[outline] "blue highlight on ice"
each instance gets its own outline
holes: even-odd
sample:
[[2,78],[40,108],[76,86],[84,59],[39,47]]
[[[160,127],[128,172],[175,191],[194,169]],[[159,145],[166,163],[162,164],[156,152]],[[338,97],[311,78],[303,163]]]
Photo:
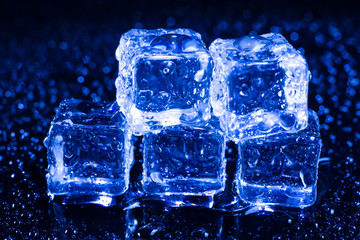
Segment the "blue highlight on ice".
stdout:
[[[116,204],[115,197],[127,195],[122,201],[136,202],[145,199],[165,201],[172,206],[213,206],[215,201],[220,201],[216,206],[221,206],[223,200],[214,197],[227,191],[238,201],[258,205],[274,205],[303,208],[314,204],[316,197],[317,173],[321,144],[318,119],[316,113],[307,107],[308,83],[311,75],[304,57],[288,43],[282,35],[270,33],[259,36],[246,36],[236,39],[216,39],[207,50],[200,34],[188,29],[167,30],[163,29],[151,30],[133,29],[122,35],[115,57],[119,60],[119,74],[116,80],[116,102],[94,103],[72,99],[62,101],[44,143],[48,150],[48,194],[53,199],[58,198],[65,204],[74,204],[92,203],[107,206]],[[143,171],[135,188],[130,188],[130,170],[134,161],[132,135],[142,136],[143,146]],[[226,165],[225,150],[227,141],[234,141],[238,146],[239,151],[236,174],[232,190],[226,188]]]

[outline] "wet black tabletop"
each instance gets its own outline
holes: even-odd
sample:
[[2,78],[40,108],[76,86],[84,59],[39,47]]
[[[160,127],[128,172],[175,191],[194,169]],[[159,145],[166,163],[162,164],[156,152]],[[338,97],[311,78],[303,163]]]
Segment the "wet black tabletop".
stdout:
[[[57,1],[53,2],[29,1],[10,1],[0,3],[0,219],[0,239],[238,239],[349,239],[360,238],[360,73],[360,19],[356,6],[347,1],[331,1],[314,3],[310,1],[289,2],[285,1],[239,2],[232,4],[222,1],[191,2],[187,1],[142,1],[135,3],[109,1]],[[320,120],[323,145],[319,170],[318,197],[315,206],[305,209],[284,209],[273,211],[256,211],[252,213],[229,213],[199,208],[163,208],[152,203],[145,207],[124,211],[115,207],[107,208],[96,206],[63,206],[50,203],[46,193],[46,150],[43,143],[55,110],[61,100],[71,97],[93,101],[114,100],[116,91],[114,82],[117,75],[118,65],[114,55],[121,34],[132,28],[160,28],[187,27],[201,33],[207,45],[217,38],[232,38],[244,35],[278,32],[284,35],[294,47],[300,50],[307,60],[312,76],[309,86],[309,107],[317,112]],[[141,155],[138,147],[136,156]]]

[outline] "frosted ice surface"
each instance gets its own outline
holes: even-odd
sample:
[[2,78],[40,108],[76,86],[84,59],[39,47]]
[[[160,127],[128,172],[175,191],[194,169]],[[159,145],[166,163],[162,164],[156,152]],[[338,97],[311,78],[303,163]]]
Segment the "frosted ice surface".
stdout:
[[77,203],[85,203],[88,201],[106,205],[110,203],[109,197],[119,195],[123,193],[128,189],[129,179],[129,169],[133,158],[131,148],[130,137],[127,125],[123,116],[119,111],[119,108],[116,102],[107,102],[95,103],[73,99],[69,99],[63,101],[58,108],[47,137],[44,142],[48,150],[48,172],[47,176],[48,186],[48,194],[53,198],[56,196],[61,196],[65,198],[72,199]]
[[145,134],[143,139],[144,149],[144,170],[142,183],[144,189],[148,194],[163,195],[204,195],[211,196],[224,190],[225,184],[225,167],[226,163],[225,156],[225,136],[220,126],[213,120],[204,125],[191,126],[186,124],[165,127],[158,133],[150,132]]
[[163,29],[151,30],[133,29],[123,34],[116,52],[116,56],[119,61],[119,75],[116,82],[118,104],[136,133],[140,133],[149,129],[153,126],[168,126],[183,123],[199,122],[208,120],[210,115],[209,90],[213,67],[212,59],[201,39],[200,34],[188,29],[167,30]]
[[238,169],[237,186],[240,196],[244,200],[256,204],[270,204],[297,207],[304,207],[312,205],[316,199],[316,189],[317,183],[318,163],[321,147],[321,142],[318,117],[314,111],[309,110],[309,123],[306,129],[300,131],[295,133],[281,133],[274,135],[264,137],[245,140],[239,142],[239,153],[240,169]]
[[296,131],[306,128],[308,118],[307,105],[308,82],[311,75],[304,57],[288,43],[282,35],[272,33],[259,36],[246,36],[236,39],[217,39],[210,45],[210,52],[213,57],[215,65],[213,79],[211,86],[211,102],[215,115],[224,118],[227,123],[230,138],[235,141],[242,139],[262,136],[284,131]]

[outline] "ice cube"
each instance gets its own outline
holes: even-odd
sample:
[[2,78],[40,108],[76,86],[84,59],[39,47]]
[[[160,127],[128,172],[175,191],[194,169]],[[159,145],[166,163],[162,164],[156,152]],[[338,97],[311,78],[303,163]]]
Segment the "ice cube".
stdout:
[[159,132],[149,132],[145,134],[143,138],[144,150],[144,168],[142,184],[145,192],[152,195],[214,196],[213,195],[224,190],[225,184],[225,136],[219,122],[211,120],[207,124],[193,126],[185,124],[165,127]]
[[48,172],[47,176],[48,188],[48,194],[53,199],[56,197],[65,204],[70,203],[94,203],[107,206],[111,205],[113,196],[121,195],[128,189],[129,179],[129,169],[133,159],[132,147],[130,141],[130,134],[124,116],[119,112],[119,108],[116,102],[104,102],[96,103],[73,99],[69,99],[63,101],[57,111],[47,136],[44,142],[48,150]]
[[213,57],[215,65],[212,84],[210,88],[211,102],[215,116],[222,116],[227,124],[230,139],[237,141],[248,138],[259,137],[285,131],[297,131],[305,128],[307,124],[307,100],[308,82],[311,75],[304,57],[288,43],[284,37],[279,34],[270,33],[259,36],[246,36],[236,39],[217,39],[210,45],[210,52]]
[[168,126],[182,123],[207,121],[210,117],[209,90],[213,67],[212,59],[198,33],[188,29],[167,30],[163,29],[151,30],[133,29],[122,35],[119,46],[116,51],[116,56],[119,61],[119,75],[116,81],[117,95],[117,101],[122,111],[135,130],[134,133],[140,133],[149,129],[153,126]]
[[295,133],[281,133],[274,135],[239,141],[239,165],[237,181],[237,187],[241,198],[248,202],[260,205],[263,204],[269,204],[294,207],[306,207],[312,205],[316,199],[317,176],[318,170],[318,163],[321,147],[321,142],[318,117],[314,111],[309,110],[309,123],[306,129],[300,131]]

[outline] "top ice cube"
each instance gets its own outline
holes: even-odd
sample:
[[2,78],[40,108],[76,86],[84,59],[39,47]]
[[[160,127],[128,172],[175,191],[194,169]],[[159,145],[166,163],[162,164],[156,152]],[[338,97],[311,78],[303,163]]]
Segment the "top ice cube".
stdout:
[[223,118],[227,125],[229,138],[235,141],[242,139],[259,137],[284,131],[294,132],[305,128],[308,120],[307,99],[308,83],[311,75],[304,57],[286,41],[284,37],[279,34],[270,33],[258,36],[246,36],[236,39],[216,39],[210,46],[210,52],[213,57],[215,65],[213,79],[210,89],[212,107],[215,115]]
[[119,46],[116,51],[116,56],[119,61],[119,75],[116,81],[117,95],[117,101],[121,110],[126,116],[135,133],[140,133],[157,126],[168,126],[182,123],[205,121],[210,118],[209,90],[213,67],[212,59],[203,42],[200,35],[192,30],[186,29],[167,30],[163,29],[151,30],[133,29],[122,35]]

